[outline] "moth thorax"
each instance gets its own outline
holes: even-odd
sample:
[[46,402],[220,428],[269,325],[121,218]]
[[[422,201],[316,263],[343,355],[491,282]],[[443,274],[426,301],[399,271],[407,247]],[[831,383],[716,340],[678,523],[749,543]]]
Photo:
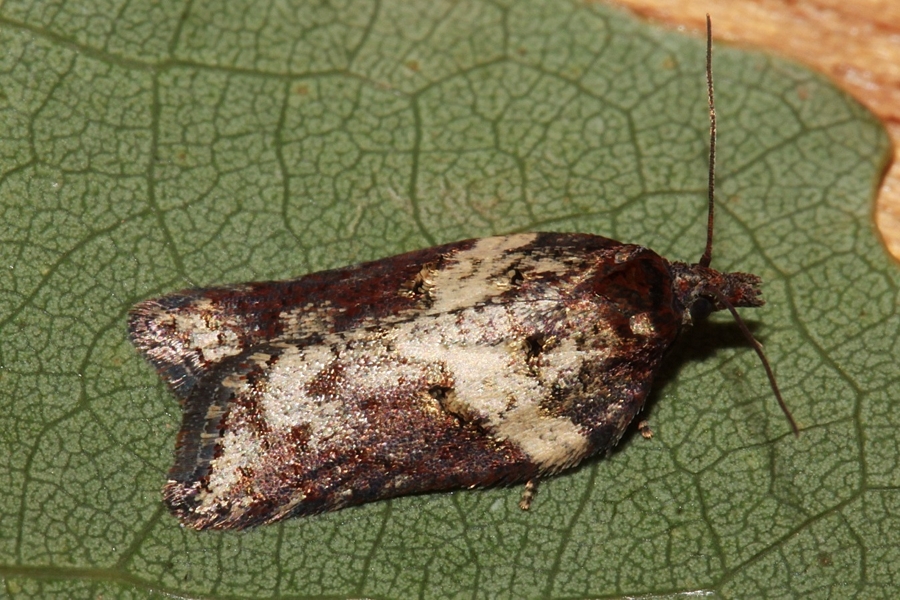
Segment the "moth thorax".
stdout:
[[685,309],[684,316],[685,325],[706,317],[710,313],[728,308],[722,300],[723,298],[734,307],[758,307],[764,304],[759,287],[761,280],[756,275],[738,272],[724,273],[696,264],[673,262],[671,266],[676,294]]

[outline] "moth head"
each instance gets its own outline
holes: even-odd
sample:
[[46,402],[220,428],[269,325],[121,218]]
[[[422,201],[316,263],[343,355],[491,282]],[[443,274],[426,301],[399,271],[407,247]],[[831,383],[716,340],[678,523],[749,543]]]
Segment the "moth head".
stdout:
[[685,309],[684,322],[688,325],[705,318],[712,312],[729,309],[729,305],[733,307],[758,307],[764,304],[760,288],[761,280],[756,275],[738,272],[732,273],[723,273],[701,265],[676,262],[671,264],[676,294]]
[[691,264],[676,262],[669,264],[673,275],[675,293],[684,307],[683,322],[688,325],[705,318],[712,312],[723,309],[728,310],[762,362],[779,405],[788,420],[795,435],[799,435],[799,428],[782,397],[770,365],[759,343],[754,337],[738,313],[735,307],[756,307],[764,304],[759,287],[761,282],[760,278],[755,275],[737,272],[733,273],[723,273],[701,264]]

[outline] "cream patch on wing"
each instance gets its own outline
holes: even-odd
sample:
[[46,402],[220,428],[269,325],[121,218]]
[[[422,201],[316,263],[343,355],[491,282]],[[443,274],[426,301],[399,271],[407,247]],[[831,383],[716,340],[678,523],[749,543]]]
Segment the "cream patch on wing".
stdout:
[[538,235],[534,233],[527,233],[478,239],[471,248],[457,252],[448,264],[432,273],[430,282],[433,292],[434,302],[426,314],[432,315],[454,311],[463,308],[471,307],[488,301],[502,291],[498,283],[498,277],[505,277],[506,273],[521,256],[513,251],[534,242]]
[[575,464],[583,458],[588,450],[587,439],[580,429],[569,419],[564,417],[552,417],[542,413],[539,404],[531,403],[521,403],[512,410],[505,414],[496,429],[498,438],[511,440],[518,444],[529,457],[546,471],[552,472]]
[[584,456],[588,450],[587,439],[579,426],[566,417],[556,417],[543,412],[540,406],[547,392],[546,381],[577,372],[588,355],[574,350],[574,342],[561,344],[544,375],[544,381],[536,378],[527,363],[527,356],[520,342],[517,326],[522,324],[524,317],[517,312],[526,309],[539,312],[537,304],[544,304],[548,312],[557,306],[553,301],[531,302],[526,308],[521,305],[490,305],[456,314],[442,315],[399,325],[393,342],[399,354],[418,361],[443,363],[453,378],[454,405],[466,407],[465,412],[476,417],[481,424],[494,432],[497,439],[509,441],[520,447],[532,461],[544,470],[557,470]]
[[217,307],[208,299],[202,298],[193,302],[189,308],[183,308],[177,311],[160,313],[158,321],[164,323],[163,316],[171,324],[173,336],[182,342],[185,349],[199,353],[206,362],[217,363],[231,356],[239,354],[243,349],[238,336],[235,332],[244,326],[236,316],[227,321],[217,314]]
[[[452,403],[442,407],[465,419],[475,419],[498,439],[517,446],[544,471],[555,471],[575,463],[588,452],[588,441],[582,429],[567,417],[551,415],[540,407],[551,385],[576,377],[584,361],[597,358],[577,349],[575,340],[566,338],[542,354],[538,377],[521,340],[521,326],[529,320],[540,319],[560,309],[555,299],[523,303],[489,304],[452,313],[429,315],[379,328],[363,328],[324,337],[321,344],[299,347],[285,344],[266,369],[266,379],[251,386],[240,377],[230,383],[237,395],[255,394],[267,434],[245,430],[229,416],[229,432],[220,441],[220,452],[211,464],[214,474],[212,488],[217,495],[240,480],[239,469],[254,471],[263,465],[267,456],[257,448],[261,434],[283,438],[293,427],[302,426],[308,434],[307,451],[317,453],[348,446],[368,427],[367,416],[352,400],[417,386],[421,394],[408,394],[428,401],[430,386],[452,380]],[[247,358],[261,365],[273,357],[260,352]]]

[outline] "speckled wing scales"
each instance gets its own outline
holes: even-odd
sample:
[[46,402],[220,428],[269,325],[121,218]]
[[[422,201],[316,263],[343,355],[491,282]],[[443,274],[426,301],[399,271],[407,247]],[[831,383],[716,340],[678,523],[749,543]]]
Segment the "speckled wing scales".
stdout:
[[[344,330],[376,322],[417,306],[416,298],[401,288],[417,279],[424,266],[439,263],[447,245],[406,253],[396,262],[374,261],[353,266],[314,273],[293,280],[258,282],[227,286],[184,290],[137,304],[129,313],[129,334],[135,346],[152,363],[182,402],[198,382],[225,360],[241,354],[259,344],[286,339],[298,344],[313,343],[323,332]],[[465,247],[469,241],[451,245]]]
[[132,338],[181,396],[185,411],[174,464],[164,491],[166,502],[184,524],[196,528],[238,528],[410,493],[517,482],[573,466],[587,456],[613,447],[642,405],[662,359],[681,328],[683,308],[674,293],[669,263],[648,249],[585,234],[520,234],[460,242],[288,281],[189,291],[142,303],[131,313]]

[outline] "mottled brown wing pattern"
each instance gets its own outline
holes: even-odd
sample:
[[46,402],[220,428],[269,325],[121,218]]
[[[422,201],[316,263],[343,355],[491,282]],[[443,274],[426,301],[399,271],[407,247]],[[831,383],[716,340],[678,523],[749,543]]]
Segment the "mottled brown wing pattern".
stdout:
[[[522,234],[461,242],[289,281],[184,292],[138,305],[130,318],[135,342],[182,393],[185,410],[175,463],[165,490],[166,501],[183,522],[198,529],[242,527],[410,493],[517,482],[573,466],[587,456],[613,446],[643,403],[663,356],[681,328],[683,307],[676,296],[668,262],[649,250],[584,234]],[[151,334],[166,327],[165,340],[177,340],[190,361],[163,361]],[[348,298],[347,280],[366,290],[370,302],[362,307]],[[229,333],[240,322],[242,337],[223,335],[214,325]]]

